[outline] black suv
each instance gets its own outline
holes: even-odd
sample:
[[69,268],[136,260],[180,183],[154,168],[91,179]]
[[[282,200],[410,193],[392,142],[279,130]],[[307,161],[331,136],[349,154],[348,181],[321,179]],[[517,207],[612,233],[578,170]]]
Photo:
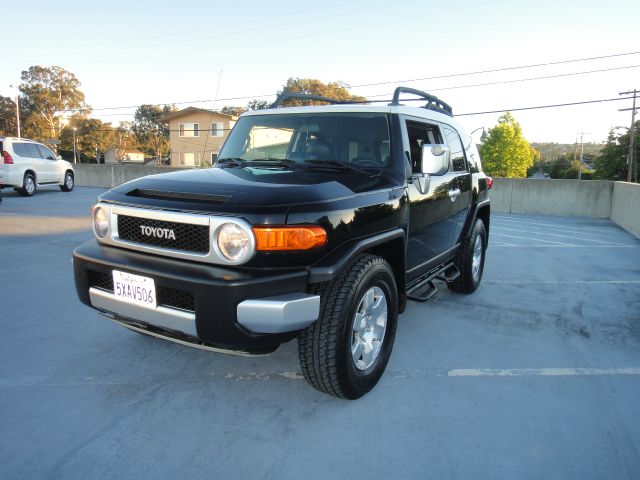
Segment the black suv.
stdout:
[[[455,292],[472,293],[481,281],[490,222],[489,178],[484,175],[475,145],[454,119],[451,108],[435,96],[400,86],[388,105],[346,104],[319,97],[305,96],[332,105],[278,108],[285,99],[304,95],[284,93],[270,109],[243,113],[228,137],[214,168],[149,176],[118,186],[100,196],[92,211],[95,239],[83,244],[73,254],[76,288],[81,301],[132,330],[198,348],[249,355],[269,353],[297,336],[302,374],[316,389],[339,397],[356,399],[373,388],[381,376],[392,352],[398,315],[404,311],[407,299],[424,301],[436,292],[435,279],[441,279]],[[402,106],[400,96],[412,99],[427,103],[422,107]]]

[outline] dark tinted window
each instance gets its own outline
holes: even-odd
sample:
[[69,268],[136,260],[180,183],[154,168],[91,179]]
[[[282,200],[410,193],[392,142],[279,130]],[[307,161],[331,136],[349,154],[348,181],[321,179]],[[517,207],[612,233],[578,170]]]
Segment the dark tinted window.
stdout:
[[246,161],[274,158],[290,160],[297,163],[303,163],[309,160],[336,160],[355,164],[362,167],[383,168],[389,164],[390,138],[387,115],[374,113],[313,113],[305,114],[254,115],[240,118],[228,138],[218,158],[240,158]]
[[53,152],[43,145],[37,144],[36,146],[41,156],[46,159],[55,160],[56,158],[55,154]]
[[456,130],[446,125],[443,127],[446,139],[446,140],[451,152],[451,159],[454,171],[465,171],[466,169],[464,150],[459,136]]
[[39,152],[35,144],[27,143],[15,142],[13,145],[14,151],[17,155],[23,157],[40,158]]
[[461,136],[466,154],[467,159],[471,173],[479,173],[481,167],[480,163],[479,156],[477,149],[473,143],[473,139],[470,135],[462,134]]

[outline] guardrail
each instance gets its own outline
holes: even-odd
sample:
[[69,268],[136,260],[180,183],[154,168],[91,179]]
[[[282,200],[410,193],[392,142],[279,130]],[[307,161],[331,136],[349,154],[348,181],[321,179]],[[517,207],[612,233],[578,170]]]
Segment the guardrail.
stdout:
[[[610,219],[640,239],[640,184],[620,182],[584,180],[520,179],[495,178],[491,194],[492,212],[584,216]],[[76,185],[109,188],[143,176],[180,170],[176,168],[112,164],[103,165],[89,164],[74,164],[76,172]]]

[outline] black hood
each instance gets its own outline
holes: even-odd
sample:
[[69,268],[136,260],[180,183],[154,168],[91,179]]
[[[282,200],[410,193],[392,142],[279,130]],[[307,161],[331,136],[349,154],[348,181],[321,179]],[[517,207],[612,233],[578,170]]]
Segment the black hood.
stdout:
[[366,192],[391,187],[390,181],[384,175],[370,176],[353,172],[333,171],[318,171],[306,169],[283,169],[240,167],[213,168],[182,171],[144,177],[121,185],[103,194],[99,200],[123,204],[145,206],[157,208],[229,214],[269,214],[279,216],[286,213],[291,207],[314,203],[324,203]]

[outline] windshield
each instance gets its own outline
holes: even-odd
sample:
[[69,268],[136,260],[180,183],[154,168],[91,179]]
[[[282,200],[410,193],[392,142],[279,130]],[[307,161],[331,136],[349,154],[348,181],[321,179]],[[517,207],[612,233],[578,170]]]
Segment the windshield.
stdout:
[[390,146],[388,119],[385,114],[375,113],[319,113],[317,114],[276,114],[241,117],[230,134],[219,156],[219,161],[234,159],[248,162],[255,161],[285,161],[298,164],[314,164],[326,162],[343,163],[362,168],[384,168],[389,164]]

